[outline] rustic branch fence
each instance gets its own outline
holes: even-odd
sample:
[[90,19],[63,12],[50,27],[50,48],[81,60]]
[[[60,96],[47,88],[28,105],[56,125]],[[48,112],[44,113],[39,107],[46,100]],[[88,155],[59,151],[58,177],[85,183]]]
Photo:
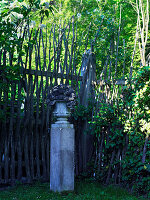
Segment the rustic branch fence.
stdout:
[[[0,184],[4,184],[15,183],[16,181],[25,182],[30,182],[36,179],[49,180],[50,157],[50,145],[49,130],[51,122],[51,109],[47,107],[46,100],[48,94],[51,88],[58,84],[69,84],[75,89],[79,102],[86,107],[88,106],[88,98],[95,98],[93,88],[96,82],[100,87],[98,101],[104,100],[109,103],[115,99],[117,94],[121,95],[122,86],[125,80],[112,81],[111,88],[109,83],[112,77],[111,72],[111,60],[110,62],[108,83],[106,80],[106,74],[108,66],[108,61],[111,56],[109,56],[102,72],[103,78],[100,75],[100,81],[96,81],[96,62],[93,50],[93,46],[91,46],[91,51],[85,53],[83,57],[81,56],[87,48],[88,42],[88,36],[85,38],[86,44],[82,45],[83,36],[79,40],[74,20],[73,16],[68,24],[64,24],[58,27],[54,24],[50,29],[46,26],[43,31],[42,28],[32,29],[26,26],[19,37],[25,38],[25,43],[20,43],[20,49],[25,48],[26,55],[19,55],[16,61],[14,53],[8,52],[4,48],[0,53],[0,57],[1,75],[0,79],[2,87],[0,87],[0,149]],[[108,135],[102,133],[95,141],[93,136],[85,135],[84,131],[88,126],[86,121],[82,125],[78,124],[79,133],[76,134],[76,175],[87,169],[87,163],[94,155],[95,165],[99,165],[99,171],[103,166],[103,157],[102,153],[105,148],[105,142],[108,138]],[[108,163],[112,164],[115,159],[119,159],[124,153],[124,149],[118,149],[118,152],[115,148],[112,152],[112,157],[108,159]],[[6,74],[4,69],[9,65],[18,67],[16,71],[10,71],[11,77]],[[106,182],[108,183],[114,172],[109,168],[107,173]],[[120,177],[121,169],[117,163],[116,166],[115,177]],[[115,76],[117,69],[117,57],[116,59]],[[17,80],[13,77],[19,77]]]
[[[31,182],[32,180],[41,178],[45,180],[49,179],[49,170],[50,140],[48,131],[51,123],[51,111],[49,107],[47,107],[46,100],[48,93],[53,86],[59,84],[70,84],[76,91],[78,98],[79,98],[80,87],[78,83],[82,81],[82,77],[80,76],[81,66],[78,66],[79,60],[83,58],[78,55],[80,46],[82,42],[78,39],[73,16],[68,24],[64,24],[63,28],[53,25],[49,32],[47,26],[44,31],[40,28],[36,30],[25,27],[23,32],[20,37],[26,37],[25,43],[20,43],[20,47],[25,49],[26,55],[17,56],[19,57],[14,62],[14,55],[4,49],[0,52],[0,63],[2,71],[1,72],[1,85],[4,86],[0,88],[0,110],[1,108],[0,135],[0,184],[5,183],[15,183],[16,180],[23,182]],[[12,80],[8,78],[4,71],[4,70],[7,65],[13,66],[17,64],[19,70],[15,72],[18,76],[18,80]]]

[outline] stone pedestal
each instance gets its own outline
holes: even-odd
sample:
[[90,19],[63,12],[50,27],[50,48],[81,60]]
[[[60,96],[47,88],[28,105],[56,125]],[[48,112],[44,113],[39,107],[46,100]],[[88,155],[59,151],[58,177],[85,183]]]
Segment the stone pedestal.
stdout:
[[58,118],[54,125],[53,123],[51,126],[51,132],[50,139],[51,137],[50,144],[50,190],[55,191],[53,192],[69,191],[74,190],[74,138],[75,132],[72,124],[70,124],[67,120],[68,115],[69,117],[69,113],[65,102],[56,102],[56,104],[54,112],[54,116]]

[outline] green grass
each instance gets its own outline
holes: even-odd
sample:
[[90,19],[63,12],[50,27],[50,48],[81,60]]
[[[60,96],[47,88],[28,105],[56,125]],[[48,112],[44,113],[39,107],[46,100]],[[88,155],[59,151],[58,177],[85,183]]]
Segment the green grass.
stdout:
[[0,200],[62,200],[111,200],[139,200],[137,199],[143,200],[145,199],[139,198],[138,198],[130,194],[125,190],[121,188],[113,186],[110,186],[106,187],[102,186],[98,183],[92,182],[85,182],[81,181],[75,183],[75,190],[76,191],[72,192],[54,193],[49,190],[49,183],[36,183],[32,185],[19,185],[15,187],[2,191],[0,191]]

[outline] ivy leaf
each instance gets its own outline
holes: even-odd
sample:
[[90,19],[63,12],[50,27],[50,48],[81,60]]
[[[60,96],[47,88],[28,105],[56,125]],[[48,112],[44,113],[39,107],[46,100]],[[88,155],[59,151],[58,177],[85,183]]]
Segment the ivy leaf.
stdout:
[[19,7],[16,7],[12,10],[17,13],[21,13],[21,11]]
[[47,10],[45,10],[45,14],[48,18],[49,16],[49,11]]

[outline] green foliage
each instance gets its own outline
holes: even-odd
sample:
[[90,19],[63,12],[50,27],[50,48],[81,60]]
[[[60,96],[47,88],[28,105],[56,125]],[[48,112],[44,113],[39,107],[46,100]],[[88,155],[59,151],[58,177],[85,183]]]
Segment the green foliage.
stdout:
[[40,0],[29,0],[28,2],[23,0],[14,1],[0,1],[0,101],[1,99],[0,106],[0,113],[0,119],[5,122],[7,118],[10,114],[11,90],[11,86],[12,82],[20,80],[23,81],[22,69],[21,58],[29,53],[29,48],[32,49],[36,37],[34,30],[31,36],[35,37],[28,40],[26,39],[27,29],[31,24],[33,17],[39,15],[42,21],[45,16],[49,18],[49,15],[52,11],[52,6],[48,4],[41,4]]
[[[143,67],[139,72],[135,78],[134,78],[132,83],[130,82],[124,86],[122,99],[118,98],[114,100],[111,104],[103,102],[99,103],[97,107],[99,108],[95,113],[94,120],[89,122],[98,141],[102,138],[102,134],[106,138],[105,143],[105,147],[103,150],[103,159],[102,157],[103,165],[102,170],[98,171],[96,175],[98,179],[105,180],[105,174],[107,173],[109,166],[109,161],[111,158],[113,150],[118,151],[116,150],[124,151],[126,148],[126,151],[121,160],[114,159],[112,166],[112,170],[115,170],[116,163],[120,163],[122,167],[122,172],[121,181],[125,184],[135,192],[139,194],[145,195],[145,194],[149,195],[147,191],[150,191],[150,149],[150,140],[145,144],[146,138],[150,136],[150,67]],[[145,161],[142,160],[145,153]],[[146,152],[143,151],[146,146]]]
[[34,40],[26,41],[25,36],[23,33],[24,30],[26,35],[25,27],[30,26],[31,21],[33,17],[34,16],[39,15],[43,20],[44,16],[50,17],[49,16],[49,15],[52,11],[52,6],[48,4],[41,4],[40,0],[30,0],[27,2],[23,1],[25,0],[20,0],[18,1],[13,2],[5,1],[1,1],[0,4],[0,36],[1,34],[0,41],[0,54],[2,58],[1,60],[0,67],[1,67],[0,72],[0,88],[3,87],[3,81],[4,79],[8,82],[15,80],[19,80],[21,77],[21,73],[20,58],[24,55],[26,55],[35,42],[35,38],[34,36]]
[[[76,0],[68,0],[66,1],[56,0],[54,7],[54,17],[50,19],[49,18],[50,22],[56,21],[55,22],[68,20],[73,14],[77,23],[78,21],[77,27],[77,31],[78,37],[82,39],[81,43],[86,45],[87,39],[89,40],[87,48],[88,50],[91,46],[91,42],[95,39],[96,34],[97,35],[97,39],[94,45],[94,50],[98,59],[97,60],[97,76],[98,78],[102,70],[106,63],[106,59],[111,59],[111,72],[114,73],[116,61],[117,53],[118,34],[120,34],[118,50],[118,77],[122,77],[123,66],[125,66],[125,75],[127,75],[129,71],[134,44],[134,35],[136,31],[136,27],[137,15],[132,6],[128,1],[112,0],[103,1],[91,0],[84,0],[80,1]],[[120,22],[120,8],[121,10],[121,25]],[[97,31],[100,27],[100,31],[98,33]],[[137,60],[139,59],[139,55],[137,55]],[[120,27],[120,33],[119,33],[119,25]],[[109,62],[107,63],[108,67],[109,67]],[[125,50],[125,56],[123,55]]]
[[123,200],[127,199],[131,200],[135,200],[139,199],[140,200],[145,200],[141,198],[138,198],[130,194],[125,190],[121,188],[113,186],[105,187],[96,182],[93,183],[88,181],[76,181],[75,184],[75,189],[73,192],[69,192],[55,193],[50,191],[49,187],[49,183],[36,183],[32,185],[22,185],[18,184],[18,186],[12,189],[8,189],[4,191],[0,191],[0,200],[13,200],[11,199],[18,200],[38,200],[36,199],[45,200],[51,199],[54,200],[60,200],[64,199],[71,200],[100,200],[100,199],[107,200],[109,199],[114,200]]
[[147,146],[146,159],[143,164],[143,161],[142,163],[143,150],[145,142],[146,137],[149,137],[150,133],[150,67],[145,67],[140,70],[138,74],[134,79],[134,87],[131,89],[132,93],[132,98],[130,98],[128,103],[130,106],[130,116],[127,121],[125,125],[125,131],[128,131],[129,139],[129,143],[128,148],[125,159],[123,161],[123,180],[124,180],[129,184],[133,184],[133,188],[136,192],[143,193],[147,193],[150,189],[150,169],[149,171],[150,165],[149,161],[150,159],[150,150],[149,152],[150,143],[148,142]]
[[77,104],[79,105],[75,106],[74,111],[72,114],[72,116],[74,119],[75,120],[89,120],[91,118],[91,114],[93,105],[89,100],[89,103],[87,107],[86,107],[81,104]]

